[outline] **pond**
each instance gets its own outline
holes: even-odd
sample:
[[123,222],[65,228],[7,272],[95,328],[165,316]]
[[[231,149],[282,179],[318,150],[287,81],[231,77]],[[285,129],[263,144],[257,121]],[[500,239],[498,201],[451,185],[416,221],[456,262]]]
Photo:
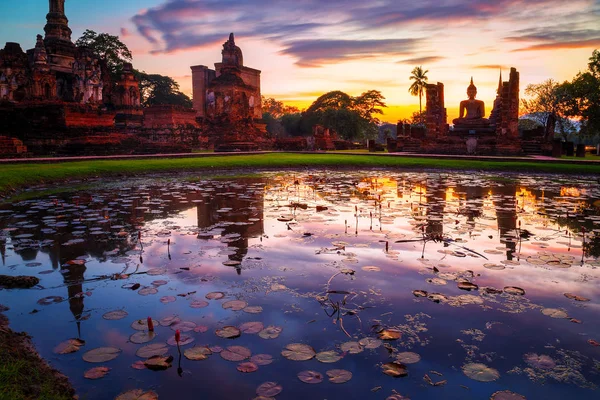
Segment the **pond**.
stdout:
[[190,177],[122,181],[97,185],[93,188],[0,205],[1,274],[37,276],[40,285],[28,290],[0,290],[0,303],[11,308],[6,313],[14,330],[28,331],[41,355],[70,378],[82,399],[111,399],[125,393],[146,394],[145,399],[271,399],[594,399],[600,397],[600,259],[600,189],[595,179],[583,177],[504,175],[495,177],[472,173],[290,171],[253,177],[208,179]]

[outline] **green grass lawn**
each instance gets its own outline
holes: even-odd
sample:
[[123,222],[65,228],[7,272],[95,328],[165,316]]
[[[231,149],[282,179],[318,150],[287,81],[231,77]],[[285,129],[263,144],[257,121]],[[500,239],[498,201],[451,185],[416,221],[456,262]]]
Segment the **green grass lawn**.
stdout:
[[52,163],[10,164],[0,165],[0,194],[34,185],[53,183],[68,180],[104,176],[110,177],[129,176],[141,176],[147,173],[200,170],[215,173],[224,170],[235,170],[245,174],[261,169],[303,168],[312,167],[351,168],[437,169],[496,171],[513,171],[580,174],[600,174],[600,165],[578,165],[555,163],[544,163],[532,161],[485,161],[406,157],[391,157],[367,155],[331,154],[324,153],[310,154],[276,153],[224,156],[207,156],[187,158],[155,158],[149,159],[81,161]]

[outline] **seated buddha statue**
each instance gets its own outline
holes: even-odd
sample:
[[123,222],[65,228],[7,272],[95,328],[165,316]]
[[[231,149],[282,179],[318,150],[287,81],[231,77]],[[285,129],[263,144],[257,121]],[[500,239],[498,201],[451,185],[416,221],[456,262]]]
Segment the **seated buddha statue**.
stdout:
[[482,127],[488,127],[490,123],[488,119],[484,118],[485,114],[485,106],[483,101],[475,99],[477,93],[477,89],[471,77],[471,82],[467,90],[468,100],[461,101],[460,106],[460,117],[453,120],[453,124],[457,127],[473,128]]

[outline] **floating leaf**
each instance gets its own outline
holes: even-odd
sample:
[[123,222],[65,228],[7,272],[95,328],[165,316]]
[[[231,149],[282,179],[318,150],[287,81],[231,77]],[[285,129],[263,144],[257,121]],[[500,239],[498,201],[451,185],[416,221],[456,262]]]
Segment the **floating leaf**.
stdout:
[[478,285],[475,284],[467,281],[463,281],[458,283],[458,287],[459,289],[469,291],[478,289]]
[[590,300],[590,299],[572,294],[570,293],[566,293],[563,295],[569,299],[581,302],[589,302]]
[[207,299],[210,300],[216,300],[221,299],[225,297],[225,294],[222,292],[211,292],[205,295],[206,300]]
[[165,370],[171,367],[173,359],[173,356],[165,356],[155,355],[144,361],[144,365],[149,369],[154,371]]
[[255,354],[257,355],[253,355],[250,359],[250,361],[260,366],[268,365],[272,363],[273,362],[273,358],[271,355],[267,354]]
[[124,318],[128,316],[127,312],[123,310],[118,310],[114,311],[108,312],[103,315],[103,319],[108,320],[119,320]]
[[[167,327],[177,323],[181,321],[179,317],[175,316],[171,316],[161,319],[159,322],[161,326]],[[134,329],[136,329],[135,326]],[[146,328],[147,330],[147,325]]]
[[145,331],[140,331],[130,336],[129,341],[133,343],[140,344],[146,343],[151,341],[156,337],[156,333],[155,332]]
[[264,326],[262,322],[247,322],[240,325],[239,328],[241,332],[249,334],[256,334],[260,332],[264,329]]
[[123,393],[119,394],[114,400],[158,400],[158,394],[153,391],[145,391],[141,389],[136,389]]
[[287,290],[287,287],[285,285],[277,283],[273,283],[270,288],[270,290],[274,292],[279,291],[283,291]]
[[212,351],[206,346],[195,346],[184,351],[184,355],[187,359],[194,360],[204,360],[208,358],[208,356],[212,354]]
[[335,351],[325,351],[316,354],[316,359],[321,362],[324,363],[333,363],[338,361],[342,359],[341,355]]
[[37,303],[44,306],[49,305],[56,303],[60,303],[60,302],[64,301],[64,298],[59,296],[48,296],[38,300]]
[[387,375],[389,376],[396,377],[403,377],[408,375],[408,371],[407,367],[403,364],[398,362],[389,362],[382,365],[382,372]]
[[384,329],[380,332],[379,333],[379,339],[384,340],[396,340],[400,338],[401,337],[401,333],[399,330],[390,328],[388,329]]
[[195,300],[190,303],[190,307],[193,308],[203,308],[208,306],[209,304],[209,303],[203,300]]
[[169,349],[165,343],[153,343],[155,344],[150,344],[142,347],[137,350],[136,356],[143,358],[149,358],[156,355],[163,355],[167,353]]
[[264,339],[274,339],[278,337],[281,333],[283,329],[282,327],[274,326],[268,326],[268,327],[262,330],[259,334],[260,337]]
[[359,344],[362,346],[367,349],[375,349],[381,346],[383,343],[380,339],[370,338],[371,337],[366,337],[359,340]]
[[360,353],[365,349],[357,342],[344,342],[340,347],[343,352],[346,352],[352,354],[356,354]]
[[489,367],[484,364],[480,363],[471,363],[463,366],[462,369],[463,373],[468,377],[474,380],[484,382],[489,382],[497,380],[500,376],[499,372],[495,369]]
[[193,331],[196,327],[197,326],[194,322],[186,321],[180,321],[170,326],[170,329],[174,331],[187,332]]
[[364,266],[361,268],[363,271],[372,272],[380,272],[381,270],[381,268],[376,266]]
[[230,339],[237,338],[237,337],[241,336],[241,331],[237,327],[231,326],[226,326],[224,327],[216,330],[215,333],[218,337]]
[[87,362],[94,363],[99,363],[109,361],[114,359],[118,357],[121,352],[121,350],[117,348],[111,347],[101,347],[89,351],[83,354],[83,360]]
[[262,384],[257,388],[256,393],[260,396],[269,397],[273,397],[281,393],[283,389],[282,386],[275,382],[266,382]]
[[333,383],[340,384],[348,382],[352,377],[352,373],[349,371],[341,369],[334,369],[326,372],[327,376],[329,377],[329,381]]
[[61,343],[54,348],[53,352],[57,354],[67,354],[79,351],[81,346],[85,345],[85,341],[77,338],[73,338],[68,340]]
[[418,363],[421,359],[420,355],[416,353],[412,352],[401,352],[396,355],[396,360],[401,363],[406,364],[411,364]]
[[436,303],[445,303],[447,300],[448,302],[448,297],[446,295],[439,293],[431,293],[426,297],[430,300]]
[[[143,331],[148,330],[148,319],[146,318],[147,319],[142,319],[134,321],[131,325],[131,326],[134,330]],[[152,320],[153,323],[156,321]]]
[[312,347],[305,344],[297,343],[287,344],[281,354],[286,358],[290,360],[299,361],[306,361],[311,359],[315,357],[316,353]]
[[177,301],[175,296],[164,296],[160,298],[160,302],[164,304],[165,304]]
[[134,362],[131,366],[133,369],[142,370],[146,369],[146,367],[143,361],[137,360],[139,361]]
[[526,400],[526,397],[519,394],[506,390],[508,391],[500,391],[493,393],[490,399],[491,400]]
[[243,307],[243,311],[247,313],[253,314],[257,314],[262,312],[263,310],[261,306],[248,306],[244,308]]
[[504,287],[503,291],[506,293],[513,295],[521,295],[519,296],[525,295],[525,290],[519,287],[507,286],[508,287]]
[[555,361],[551,357],[547,355],[540,355],[533,353],[529,353],[524,355],[524,361],[532,367],[542,369],[549,370],[553,369],[556,365]]
[[147,288],[143,288],[138,291],[138,294],[142,296],[152,295],[158,293],[158,291],[156,288],[152,287],[145,287]]
[[237,362],[245,360],[251,357],[251,352],[248,348],[241,346],[229,346],[219,354],[225,360]]
[[208,331],[208,327],[203,325],[200,325],[195,328],[194,327],[194,332],[200,333],[204,333],[204,332]]
[[299,373],[297,375],[300,380],[305,383],[310,384],[317,384],[322,382],[323,380],[323,375],[317,371],[313,371],[307,370],[308,371],[303,371]]
[[552,318],[568,318],[568,314],[564,311],[559,309],[549,308],[545,308],[541,310],[543,314]]
[[247,302],[240,300],[233,300],[225,302],[221,306],[225,309],[230,309],[234,311],[238,311],[243,309],[248,306]]
[[415,297],[426,297],[428,296],[428,292],[423,290],[413,290],[413,292],[412,292]]
[[236,367],[238,371],[245,373],[250,373],[254,372],[258,370],[258,365],[252,362],[244,362],[237,365],[239,366]]
[[[180,346],[184,346],[191,343],[195,340],[192,336],[182,334],[180,337],[179,344]],[[168,344],[172,346],[177,346],[177,344],[176,335],[170,337],[167,341]]]
[[150,283],[155,287],[159,287],[167,284],[168,282],[165,280],[156,280]]
[[105,376],[110,370],[110,368],[106,367],[96,367],[88,370],[84,372],[84,377],[87,379],[99,379]]

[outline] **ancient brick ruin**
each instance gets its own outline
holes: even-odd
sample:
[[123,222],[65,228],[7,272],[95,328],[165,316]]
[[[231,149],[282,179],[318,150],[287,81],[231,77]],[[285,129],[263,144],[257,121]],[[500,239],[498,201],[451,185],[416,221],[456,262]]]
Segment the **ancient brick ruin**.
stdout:
[[202,128],[206,132],[211,147],[217,150],[252,150],[271,147],[273,142],[266,133],[266,126],[262,121],[262,113],[260,83],[260,75],[261,71],[244,66],[242,50],[235,44],[234,34],[231,33],[228,40],[223,44],[221,63],[215,63],[214,71],[203,65],[192,66],[193,101],[197,116]]
[[518,129],[519,89],[519,74],[515,68],[511,68],[509,80],[504,82],[500,79],[497,95],[489,118],[485,118],[485,107],[483,102],[475,99],[477,89],[472,80],[468,88],[469,99],[461,102],[460,117],[453,121],[454,125],[451,130],[447,122],[447,114],[444,102],[444,87],[442,83],[426,85],[426,102],[425,131],[412,129],[409,133],[399,138],[398,147],[406,151],[429,153],[459,154],[498,155],[518,155],[523,153],[522,145]]

